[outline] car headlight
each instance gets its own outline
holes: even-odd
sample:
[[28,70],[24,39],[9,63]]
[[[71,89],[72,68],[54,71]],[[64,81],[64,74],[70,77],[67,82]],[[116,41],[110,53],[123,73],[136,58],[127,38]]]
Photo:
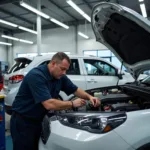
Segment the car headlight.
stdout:
[[105,133],[110,131],[122,124],[124,123],[127,117],[125,113],[92,113],[94,114],[88,113],[69,113],[67,114],[59,115],[59,119],[60,123],[66,126],[83,130],[85,130],[92,133]]

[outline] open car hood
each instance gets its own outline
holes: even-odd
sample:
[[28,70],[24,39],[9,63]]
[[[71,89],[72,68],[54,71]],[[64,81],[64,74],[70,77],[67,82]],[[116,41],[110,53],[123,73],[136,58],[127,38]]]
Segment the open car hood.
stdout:
[[139,75],[142,71],[150,69],[150,23],[147,19],[142,17],[141,15],[130,9],[126,7],[116,4],[107,2],[103,2],[98,4],[93,8],[92,15],[92,27],[96,37],[96,40],[108,47],[123,64],[135,79],[137,79]]

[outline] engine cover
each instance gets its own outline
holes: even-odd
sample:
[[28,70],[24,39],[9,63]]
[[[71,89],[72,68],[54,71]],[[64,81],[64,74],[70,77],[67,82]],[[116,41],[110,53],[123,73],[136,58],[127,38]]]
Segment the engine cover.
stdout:
[[128,111],[126,112],[130,111],[139,110],[140,109],[138,105],[136,104],[122,103],[117,103],[119,104],[115,104],[111,105],[112,112],[113,111]]

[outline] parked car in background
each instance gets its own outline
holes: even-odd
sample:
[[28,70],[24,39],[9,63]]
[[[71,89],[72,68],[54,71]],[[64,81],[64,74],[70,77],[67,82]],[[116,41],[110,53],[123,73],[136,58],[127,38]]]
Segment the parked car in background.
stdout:
[[[128,8],[112,3],[103,2],[96,5],[93,9],[91,22],[97,40],[109,48],[124,64],[130,74],[135,78],[135,82],[117,86],[92,89],[88,90],[91,95],[101,97],[101,105],[99,108],[95,108],[89,103],[84,107],[74,110],[58,112],[53,116],[45,118],[43,124],[43,130],[41,138],[39,142],[39,150],[150,150],[150,132],[149,128],[150,122],[150,78],[148,77],[140,82],[137,79],[142,71],[150,69],[150,24],[147,18],[146,20],[140,15]],[[75,97],[70,100],[76,99]]]
[[[124,84],[128,82],[133,82],[134,78],[128,73],[123,71],[122,70],[120,74],[120,70],[110,63],[102,59],[96,57],[84,56],[76,56],[70,55],[70,56],[72,62],[70,67],[68,71],[67,72],[67,76],[79,87],[85,90],[86,90],[99,87],[109,86],[113,86],[117,84],[117,83],[120,85]],[[33,68],[43,64],[48,64],[52,56],[53,55],[46,55],[44,56],[38,56],[34,58],[27,58],[23,57],[15,59],[15,64],[9,69],[8,73],[4,75],[4,84],[3,93],[6,95],[5,100],[6,111],[9,115],[11,112],[10,110],[21,83],[25,75]],[[59,97],[61,99],[62,99],[66,100],[70,98],[63,92],[60,92]],[[145,77],[147,75],[141,75],[140,79]]]

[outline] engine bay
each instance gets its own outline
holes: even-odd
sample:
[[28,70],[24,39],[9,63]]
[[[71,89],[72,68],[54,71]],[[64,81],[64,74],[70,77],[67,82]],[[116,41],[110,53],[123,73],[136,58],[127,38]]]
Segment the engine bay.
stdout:
[[[75,108],[74,111],[82,112],[95,111],[112,112],[116,112],[125,111],[123,112],[135,111],[139,110],[146,109],[150,108],[150,102],[148,96],[147,96],[143,93],[142,95],[137,89],[133,90],[126,88],[128,87],[121,86],[116,87],[102,88],[91,90],[86,91],[93,96],[96,97],[97,97],[101,100],[101,104],[100,107],[93,107],[93,105],[88,101],[87,100],[86,106],[84,106],[80,108]],[[77,98],[75,97],[73,97],[73,98],[69,100],[73,100]]]

